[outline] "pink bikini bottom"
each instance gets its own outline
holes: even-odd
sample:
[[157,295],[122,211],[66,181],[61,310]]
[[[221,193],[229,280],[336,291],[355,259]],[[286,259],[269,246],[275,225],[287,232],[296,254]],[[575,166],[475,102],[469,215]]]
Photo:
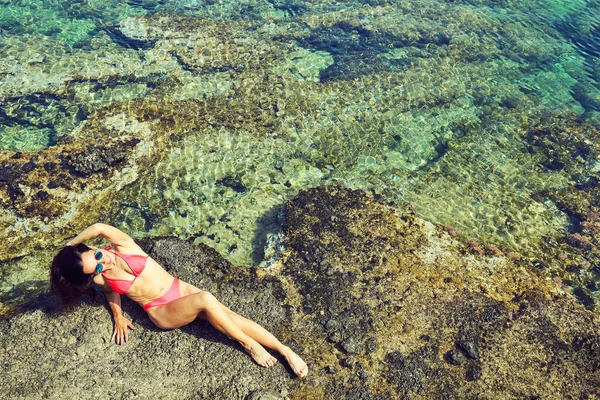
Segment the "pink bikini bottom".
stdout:
[[180,286],[179,282],[180,282],[178,278],[174,278],[174,280],[171,286],[167,292],[160,297],[149,302],[144,305],[143,308],[146,311],[151,308],[160,306],[165,305],[173,301],[182,297],[180,293]]

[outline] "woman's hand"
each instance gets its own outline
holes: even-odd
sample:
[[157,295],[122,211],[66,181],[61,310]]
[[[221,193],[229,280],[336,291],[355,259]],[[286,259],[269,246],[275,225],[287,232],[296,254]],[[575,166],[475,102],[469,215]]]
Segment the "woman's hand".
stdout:
[[114,339],[115,344],[119,344],[120,345],[127,342],[128,336],[128,327],[131,329],[135,329],[131,321],[123,316],[115,318],[114,324],[114,329],[113,334],[111,338],[111,343]]

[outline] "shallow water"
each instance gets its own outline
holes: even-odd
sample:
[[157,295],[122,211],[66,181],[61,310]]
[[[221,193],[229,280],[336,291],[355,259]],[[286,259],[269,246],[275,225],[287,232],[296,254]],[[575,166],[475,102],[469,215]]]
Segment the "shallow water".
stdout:
[[[544,264],[545,273],[565,279],[584,299],[597,298],[596,253],[563,248],[566,235],[581,231],[581,223],[555,193],[597,185],[600,164],[596,135],[600,120],[600,1],[444,1],[440,0],[336,2],[322,1],[141,1],[47,1],[0,1],[0,148],[6,151],[39,152],[63,142],[97,111],[124,104],[132,113],[115,114],[111,123],[126,136],[140,125],[136,98],[164,104],[203,104],[208,116],[163,148],[153,164],[117,194],[121,207],[108,211],[110,221],[135,236],[175,235],[209,244],[237,265],[263,262],[267,238],[278,231],[283,203],[304,188],[333,183],[364,190],[401,209],[440,224],[451,226],[464,236]],[[567,272],[552,263],[554,251],[586,267]],[[27,278],[11,278],[9,288]],[[590,213],[600,207],[591,198]]]

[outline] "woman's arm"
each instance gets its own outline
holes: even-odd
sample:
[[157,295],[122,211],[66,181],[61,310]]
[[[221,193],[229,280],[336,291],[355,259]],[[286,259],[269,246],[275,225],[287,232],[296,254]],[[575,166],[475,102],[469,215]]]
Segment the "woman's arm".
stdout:
[[110,290],[109,292],[105,291],[106,297],[110,308],[112,312],[114,321],[114,325],[113,334],[111,338],[111,343],[114,339],[115,344],[122,344],[128,341],[128,328],[135,329],[131,321],[122,315],[121,300],[120,295],[114,291]]
[[101,223],[96,223],[89,226],[80,233],[77,236],[67,243],[67,245],[75,245],[94,238],[98,236],[102,236],[111,243],[117,246],[128,247],[135,245],[135,243],[131,237],[117,228]]
[[104,279],[102,275],[98,274],[93,278],[94,282],[102,288],[105,294],[114,319],[114,323],[113,334],[111,338],[111,343],[114,339],[115,344],[121,344],[127,341],[128,337],[128,332],[127,328],[135,329],[131,321],[124,317],[122,313],[121,303],[121,299],[119,294],[113,291],[109,284]]

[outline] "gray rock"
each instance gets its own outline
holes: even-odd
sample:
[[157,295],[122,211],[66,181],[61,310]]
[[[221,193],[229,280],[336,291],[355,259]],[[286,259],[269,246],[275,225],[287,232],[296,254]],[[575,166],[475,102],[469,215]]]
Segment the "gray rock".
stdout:
[[[133,397],[174,399],[181,398],[202,398],[245,399],[251,391],[261,388],[264,393],[255,399],[282,399],[282,397],[267,397],[266,390],[276,393],[287,392],[293,377],[284,362],[268,369],[256,365],[237,343],[200,320],[176,330],[161,330],[155,327],[141,307],[122,295],[122,305],[125,315],[132,320],[136,329],[131,331],[127,343],[119,346],[109,342],[112,332],[112,321],[102,296],[94,304],[90,298],[75,308],[62,312],[54,296],[44,292],[28,304],[30,310],[13,316],[10,320],[0,319],[0,359],[9,361],[0,374],[0,391],[4,398],[39,398],[42,393],[51,398]],[[215,272],[228,268],[225,262],[214,250],[177,240],[158,239],[144,244],[144,249],[176,276],[184,281],[195,284],[202,279],[202,288],[211,292],[221,301],[233,310],[254,320],[283,340],[279,327],[285,326],[288,316],[280,301],[280,285],[272,279],[247,278],[248,270],[228,274],[226,284],[214,280]],[[97,375],[97,371],[109,369],[114,372],[118,379],[105,379]],[[225,294],[220,288],[226,286],[233,289],[232,294]],[[153,372],[147,376],[138,373],[149,368]],[[182,386],[183,380],[190,383]]]
[[[127,152],[123,149],[113,149],[97,146],[89,146],[82,152],[69,155],[69,165],[78,173],[85,176],[112,168],[116,167],[127,158]],[[125,148],[128,146],[122,146]]]
[[370,375],[369,374],[366,370],[363,369],[358,372],[358,376],[361,380],[361,381],[365,382],[369,380],[370,379]]
[[355,358],[351,357],[347,357],[349,358],[342,359],[341,362],[340,362],[342,366],[352,369],[353,368],[358,364],[358,362]]
[[340,325],[338,321],[332,318],[327,321],[325,325],[325,329],[329,332],[332,332],[338,330]]
[[328,337],[329,340],[334,343],[339,343],[343,338],[342,332],[338,331],[333,331]]
[[467,359],[464,354],[460,351],[456,349],[453,349],[446,354],[446,360],[450,363],[454,365],[462,365],[467,362]]
[[361,351],[360,345],[357,339],[356,338],[351,336],[343,341],[341,345],[345,352],[351,354],[359,354]]
[[471,365],[467,370],[466,375],[466,379],[469,381],[475,381],[481,378],[482,374],[482,370],[480,366],[476,364],[477,365]]
[[367,339],[366,344],[366,350],[368,354],[374,353],[377,349],[378,348],[377,344],[377,340],[375,337],[371,337]]
[[465,355],[471,359],[476,360],[480,359],[479,358],[479,352],[477,347],[474,341],[466,340],[458,340],[457,342],[456,340],[456,345]]
[[247,400],[282,400],[285,398],[278,393],[277,393],[271,390],[258,390],[260,391],[255,391],[250,393],[246,399]]

